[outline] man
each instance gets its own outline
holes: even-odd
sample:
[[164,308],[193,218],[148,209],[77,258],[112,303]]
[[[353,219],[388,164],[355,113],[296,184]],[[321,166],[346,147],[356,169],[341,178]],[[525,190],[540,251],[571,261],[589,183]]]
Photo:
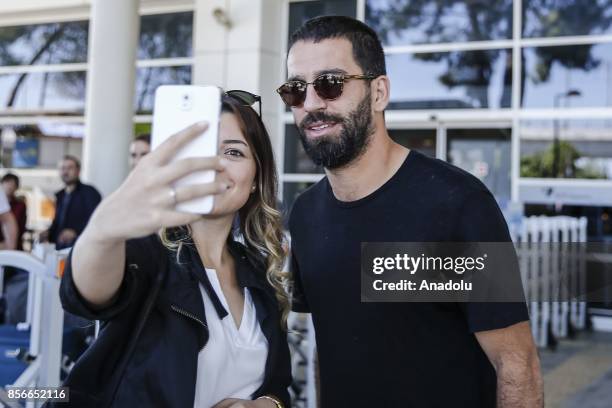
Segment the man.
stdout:
[[529,327],[527,310],[524,303],[362,303],[360,295],[360,242],[490,242],[510,240],[506,224],[492,195],[476,178],[449,164],[404,148],[389,137],[384,120],[384,111],[389,101],[390,88],[382,47],[374,31],[359,21],[343,17],[320,17],[308,21],[292,35],[287,61],[288,82],[277,90],[291,108],[305,151],[315,163],[325,168],[326,177],[299,197],[294,204],[290,219],[295,311],[312,313],[315,328],[320,376],[320,396],[323,407],[537,407],[542,406],[542,387],[538,358]]
[[74,156],[66,155],[60,164],[60,176],[65,185],[65,188],[56,193],[56,210],[54,219],[48,231],[43,232],[40,237],[41,241],[49,241],[55,243],[57,249],[66,248],[72,246],[87,224],[91,215],[101,200],[101,195],[94,187],[81,182],[79,177],[81,168],[80,161]]
[[3,190],[10,204],[11,211],[15,218],[17,223],[18,231],[16,243],[16,249],[22,250],[22,243],[23,235],[25,232],[27,221],[27,207],[24,199],[15,195],[20,186],[20,181],[17,175],[10,173],[6,173],[1,180]]
[[150,134],[141,134],[134,138],[134,139],[130,145],[129,151],[130,155],[130,168],[133,169],[144,156],[150,152],[151,148],[151,139]]

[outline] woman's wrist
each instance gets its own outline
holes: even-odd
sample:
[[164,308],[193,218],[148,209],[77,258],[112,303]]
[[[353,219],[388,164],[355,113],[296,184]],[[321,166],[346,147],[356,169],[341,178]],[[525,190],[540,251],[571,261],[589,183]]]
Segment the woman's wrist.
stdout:
[[80,241],[87,241],[88,244],[93,245],[99,248],[109,249],[124,244],[126,240],[118,236],[113,235],[111,231],[113,229],[101,225],[104,219],[96,220],[92,219],[89,225],[87,225],[80,237]]
[[270,402],[270,404],[267,404],[272,408],[285,408],[283,403],[276,397],[271,395],[264,395],[257,398],[256,399],[256,400]]

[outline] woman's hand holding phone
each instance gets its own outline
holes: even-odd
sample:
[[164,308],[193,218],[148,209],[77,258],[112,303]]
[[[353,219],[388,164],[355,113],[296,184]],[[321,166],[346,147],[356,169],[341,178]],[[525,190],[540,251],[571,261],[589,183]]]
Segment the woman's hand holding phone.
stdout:
[[213,170],[219,172],[224,170],[224,160],[217,156],[192,158],[171,161],[179,149],[205,131],[209,125],[201,121],[175,134],[141,160],[121,186],[101,203],[90,220],[90,230],[94,230],[98,240],[107,241],[122,241],[151,234],[163,227],[172,227],[188,224],[199,219],[202,215],[177,211],[175,208],[178,203],[200,197],[222,193],[232,186],[216,181],[208,183],[173,187],[174,182],[196,171]]

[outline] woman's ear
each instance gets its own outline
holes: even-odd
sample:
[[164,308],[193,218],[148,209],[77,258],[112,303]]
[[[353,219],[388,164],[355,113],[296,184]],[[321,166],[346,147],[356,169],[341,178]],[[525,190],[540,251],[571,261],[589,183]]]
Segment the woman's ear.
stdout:
[[373,96],[372,107],[375,112],[381,112],[385,110],[389,102],[390,94],[390,81],[387,75],[382,75],[372,80],[372,94]]

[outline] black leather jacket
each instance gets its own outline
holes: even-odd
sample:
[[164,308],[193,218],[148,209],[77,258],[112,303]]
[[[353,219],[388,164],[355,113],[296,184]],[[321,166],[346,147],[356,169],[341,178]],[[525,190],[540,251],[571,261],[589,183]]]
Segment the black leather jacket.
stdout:
[[[70,387],[70,407],[96,407],[109,393],[108,387],[116,373],[115,369],[135,328],[143,303],[162,264],[168,269],[159,293],[116,391],[112,407],[194,407],[198,352],[206,345],[208,334],[203,303],[197,280],[191,272],[198,265],[176,263],[176,253],[164,248],[158,237],[152,236],[128,241],[126,245],[126,271],[117,297],[113,304],[101,310],[93,310],[78,292],[73,281],[69,257],[60,286],[60,297],[65,310],[88,319],[104,321],[99,336],[93,344],[78,360],[64,383]],[[234,258],[238,284],[250,290],[256,309],[257,318],[269,345],[263,384],[252,396],[273,395],[283,401],[286,407],[290,407],[288,388],[291,382],[290,357],[286,334],[280,325],[280,313],[273,289],[266,281],[263,262],[253,255],[241,244],[231,241],[228,246]],[[169,257],[167,262],[160,262],[160,255]]]

